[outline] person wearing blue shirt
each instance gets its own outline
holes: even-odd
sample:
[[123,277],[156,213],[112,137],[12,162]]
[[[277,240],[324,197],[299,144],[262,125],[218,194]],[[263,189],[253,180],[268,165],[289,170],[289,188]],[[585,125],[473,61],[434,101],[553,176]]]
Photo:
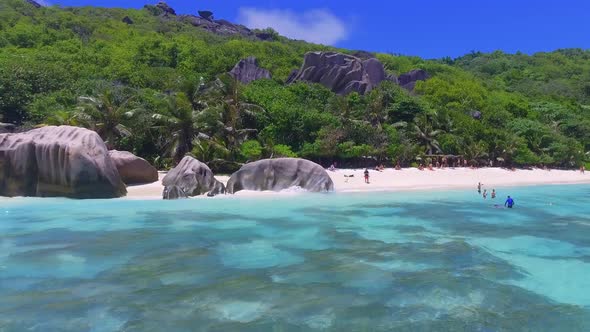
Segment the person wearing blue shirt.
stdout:
[[509,208],[513,208],[513,207],[515,203],[513,199],[509,196],[508,195],[506,202],[505,201],[505,206]]

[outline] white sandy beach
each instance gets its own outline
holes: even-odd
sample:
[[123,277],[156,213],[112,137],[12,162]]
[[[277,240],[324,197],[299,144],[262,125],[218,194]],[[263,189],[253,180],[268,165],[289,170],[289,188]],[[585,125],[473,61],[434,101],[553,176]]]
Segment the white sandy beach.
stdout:
[[[415,168],[407,168],[402,170],[386,169],[381,172],[370,170],[370,184],[365,184],[363,175],[364,169],[344,169],[328,172],[334,182],[336,192],[402,191],[417,190],[476,188],[478,182],[483,183],[484,187],[490,190],[497,187],[542,185],[555,184],[577,184],[590,183],[590,171],[583,174],[578,171],[568,170],[544,170],[540,169],[511,171],[499,168],[488,168],[474,169],[464,168],[427,170],[421,171]],[[134,199],[161,199],[163,188],[160,182],[165,173],[160,173],[160,181],[150,184],[128,187],[128,193],[127,198]],[[216,176],[221,182],[226,183],[229,178],[228,176]],[[347,176],[354,175],[354,177],[344,177]]]

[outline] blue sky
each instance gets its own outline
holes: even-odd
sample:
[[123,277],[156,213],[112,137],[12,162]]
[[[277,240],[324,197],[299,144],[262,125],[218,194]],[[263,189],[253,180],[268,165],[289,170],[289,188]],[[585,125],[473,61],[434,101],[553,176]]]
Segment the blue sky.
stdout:
[[[414,0],[353,1],[349,0],[305,0],[287,1],[265,0],[171,0],[167,1],[177,12],[194,14],[198,8],[212,10],[217,18],[222,18],[254,27],[270,26],[289,37],[354,49],[397,53],[433,58],[447,56],[456,57],[474,50],[485,51],[501,50],[511,53],[518,51],[529,53],[554,50],[560,48],[590,48],[590,1],[586,0]],[[72,6],[87,5],[141,8],[148,0],[48,0],[53,4]]]

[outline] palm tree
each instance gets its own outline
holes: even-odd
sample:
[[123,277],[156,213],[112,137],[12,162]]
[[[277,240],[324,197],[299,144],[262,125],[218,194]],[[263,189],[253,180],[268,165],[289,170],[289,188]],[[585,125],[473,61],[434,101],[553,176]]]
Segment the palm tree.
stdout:
[[434,129],[433,119],[429,119],[430,115],[424,113],[416,117],[414,125],[414,129],[418,137],[421,142],[426,148],[426,153],[430,155],[434,152],[439,153],[443,152],[436,138],[439,135],[444,132],[438,129]]
[[152,119],[156,122],[155,128],[161,131],[161,144],[164,150],[164,154],[168,155],[178,162],[189,152],[193,149],[193,142],[198,138],[200,133],[198,129],[197,120],[198,112],[193,109],[190,101],[184,93],[171,94],[165,97],[165,109],[160,113],[152,115]]
[[64,110],[56,110],[49,116],[45,120],[43,125],[49,125],[60,126],[62,125],[77,126],[80,124],[77,118],[77,114],[75,112],[71,112]]
[[266,111],[260,106],[242,101],[240,96],[239,85],[236,80],[231,80],[229,84],[223,84],[221,80],[217,80],[207,93],[209,100],[203,104],[208,105],[202,113],[205,120],[208,124],[206,131],[215,137],[221,138],[224,142],[227,149],[231,157],[235,159],[239,154],[239,146],[258,130],[250,127],[253,121],[266,114]]
[[111,90],[107,89],[95,97],[85,96],[78,97],[78,106],[76,110],[75,118],[81,124],[97,132],[105,142],[109,148],[113,148],[117,140],[122,137],[126,137],[131,135],[130,129],[122,123],[131,118],[140,109],[130,109],[130,104],[133,97],[122,99],[118,98]]

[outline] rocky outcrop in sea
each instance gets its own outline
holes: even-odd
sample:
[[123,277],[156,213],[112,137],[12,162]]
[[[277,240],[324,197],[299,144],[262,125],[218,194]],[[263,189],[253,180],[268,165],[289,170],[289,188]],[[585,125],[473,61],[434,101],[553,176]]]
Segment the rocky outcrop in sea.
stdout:
[[161,182],[164,186],[163,199],[175,199],[184,198],[206,194],[212,196],[225,193],[225,187],[220,181],[216,180],[210,168],[205,164],[190,156],[185,156],[178,165],[167,174]]

